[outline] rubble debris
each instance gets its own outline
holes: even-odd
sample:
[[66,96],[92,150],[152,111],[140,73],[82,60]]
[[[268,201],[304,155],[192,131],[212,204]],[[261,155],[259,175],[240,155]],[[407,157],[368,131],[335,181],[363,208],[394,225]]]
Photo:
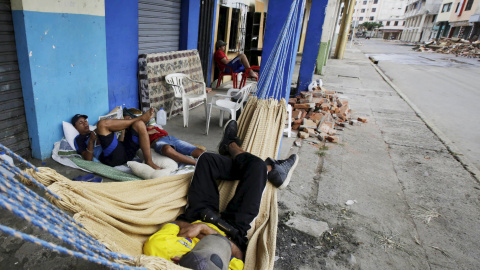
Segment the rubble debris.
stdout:
[[[344,130],[348,123],[353,124],[359,122],[366,122],[368,118],[358,117],[359,120],[351,119],[349,103],[345,96],[341,95],[337,95],[337,92],[329,90],[322,86],[317,86],[312,91],[306,92],[301,92],[299,96],[294,98],[289,98],[288,103],[293,107],[292,116],[292,131],[297,132],[297,136],[302,139],[312,138],[316,138],[324,142],[338,143],[340,139],[336,134],[340,131]],[[297,140],[294,145],[301,146],[301,143]]]
[[422,45],[414,46],[413,50],[420,52],[433,52],[447,54],[453,54],[459,56],[470,58],[480,58],[480,40],[474,41],[457,38],[444,38],[437,40],[432,40]]
[[363,117],[358,117],[357,120],[363,123],[365,123],[369,120],[367,118]]
[[324,232],[329,230],[329,227],[327,223],[320,221],[308,218],[304,216],[300,215],[294,215],[290,217],[290,219],[284,224],[289,227],[305,233],[311,236],[316,237],[320,237]]

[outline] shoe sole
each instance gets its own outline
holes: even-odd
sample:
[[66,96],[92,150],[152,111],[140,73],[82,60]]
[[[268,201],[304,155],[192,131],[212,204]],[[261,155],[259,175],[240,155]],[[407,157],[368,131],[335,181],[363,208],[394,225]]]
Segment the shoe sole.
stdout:
[[278,189],[283,189],[287,187],[290,181],[292,175],[298,163],[299,159],[299,158],[298,154],[295,154],[296,158],[294,163],[291,168],[284,182]]
[[217,147],[217,150],[220,155],[220,147],[223,141],[225,134],[226,129],[228,125],[231,121],[236,121],[232,119],[230,119],[224,126],[223,131],[222,138]]

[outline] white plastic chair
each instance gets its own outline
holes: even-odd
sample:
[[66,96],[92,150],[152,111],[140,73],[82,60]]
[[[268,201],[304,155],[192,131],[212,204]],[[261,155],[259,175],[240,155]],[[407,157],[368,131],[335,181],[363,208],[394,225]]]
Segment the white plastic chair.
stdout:
[[[203,81],[198,81],[191,79],[188,75],[181,73],[174,73],[166,76],[165,79],[168,84],[173,88],[174,92],[174,100],[170,108],[169,118],[171,117],[173,108],[174,108],[176,101],[181,101],[183,106],[183,111],[184,127],[188,127],[189,115],[189,105],[199,101],[204,101],[205,109],[205,113],[207,116],[207,101],[206,86]],[[184,80],[188,80],[192,82],[202,84],[202,94],[185,93],[183,82]]]
[[291,136],[291,131],[292,115],[292,107],[289,103],[287,106],[288,120],[287,119],[288,123],[287,126],[284,130],[284,134],[285,132],[287,133],[287,137],[290,138]]
[[[216,94],[211,100],[207,107],[207,112],[206,133],[208,136],[209,126],[210,120],[212,107],[219,109],[220,113],[219,126],[222,127],[223,125],[224,112],[230,113],[231,119],[236,120],[236,112],[243,108],[244,101],[246,101],[251,91],[254,91],[256,87],[256,83],[251,83],[240,89],[229,89],[226,95]],[[235,101],[231,101],[232,97],[234,97],[238,100]]]

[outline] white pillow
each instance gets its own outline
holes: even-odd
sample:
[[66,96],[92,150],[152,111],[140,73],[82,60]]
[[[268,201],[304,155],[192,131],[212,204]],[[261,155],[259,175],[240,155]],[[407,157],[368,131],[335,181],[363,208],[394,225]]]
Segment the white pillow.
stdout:
[[[169,171],[170,172],[175,170],[178,169],[178,163],[173,160],[172,159],[165,156],[163,156],[159,154],[152,149],[151,148],[152,161],[158,166],[163,168],[164,169],[168,169]],[[140,148],[137,152],[137,155],[143,160],[144,160],[143,153]],[[151,166],[146,165],[149,167]]]
[[168,169],[157,170],[153,169],[153,168],[146,164],[133,161],[130,161],[126,163],[131,169],[134,174],[139,177],[145,179],[152,179],[165,176],[170,175],[171,171],[171,170],[167,168]]
[[[79,133],[76,129],[72,124],[68,122],[62,121],[64,135],[67,141],[72,148],[73,149],[75,149],[74,139]],[[94,130],[95,130],[95,126],[90,125],[89,127],[91,131]]]

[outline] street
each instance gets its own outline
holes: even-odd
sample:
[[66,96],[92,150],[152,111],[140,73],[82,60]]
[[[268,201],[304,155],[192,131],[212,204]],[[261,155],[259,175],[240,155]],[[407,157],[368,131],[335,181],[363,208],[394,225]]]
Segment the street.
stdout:
[[[463,64],[456,61],[476,62],[476,60],[424,53],[415,53],[407,46],[372,39],[362,41],[363,45],[348,45],[344,60],[329,59],[325,74],[314,78],[321,78],[326,89],[335,91],[349,101],[353,117],[361,116],[368,118],[368,123],[348,126],[337,133],[341,142],[337,144],[316,145],[305,141],[296,149],[301,159],[294,176],[287,189],[278,191],[279,223],[275,269],[480,269],[478,260],[480,240],[477,227],[480,220],[480,185],[458,160],[457,154],[448,150],[443,140],[426,125],[419,115],[380,74],[364,52],[375,55],[380,62],[380,66],[405,93],[413,93],[411,99],[414,103],[423,98],[428,106],[415,105],[425,111],[424,119],[431,108],[438,107],[445,119],[435,116],[436,121],[455,122],[459,136],[475,136],[478,109],[472,104],[479,99],[473,88],[475,65]],[[469,90],[454,90],[460,88],[466,88],[467,83],[445,89],[441,88],[449,79],[462,71],[466,71],[461,78],[471,76]],[[329,230],[318,237],[319,231],[309,232],[301,228],[294,220],[305,220],[321,228],[325,222]],[[448,97],[429,96],[418,92],[434,92],[440,89],[444,93],[450,89],[454,89]],[[473,144],[479,142],[471,139],[463,143],[473,150]],[[468,98],[461,100],[453,95],[463,96],[469,94]],[[446,62],[426,60],[446,58]],[[440,62],[435,66],[421,63]],[[319,160],[318,166],[314,163],[316,156]],[[445,66],[454,66],[450,72]],[[438,74],[433,82],[433,74]],[[455,144],[461,140],[456,137]]]
[[480,89],[477,78],[480,74],[480,61],[451,55],[423,52],[414,52],[411,46],[405,46],[395,42],[385,42],[381,40],[362,40],[363,46],[357,47],[363,52],[379,61],[378,66],[424,115],[429,120],[437,127],[458,150],[457,154],[465,156],[480,171],[480,118],[476,116],[480,114]]

